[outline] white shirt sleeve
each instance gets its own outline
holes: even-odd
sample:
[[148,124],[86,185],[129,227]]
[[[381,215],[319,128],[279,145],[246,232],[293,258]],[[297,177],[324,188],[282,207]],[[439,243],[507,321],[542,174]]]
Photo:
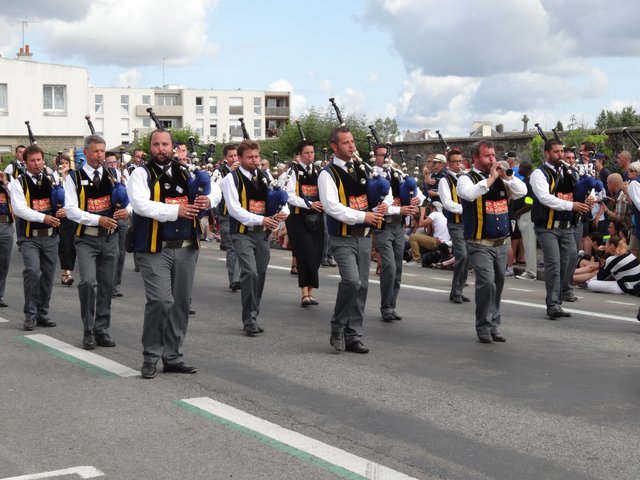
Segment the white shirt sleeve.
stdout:
[[319,195],[324,209],[327,214],[339,221],[351,225],[364,223],[365,216],[365,212],[356,210],[346,206],[340,203],[337,187],[330,174],[325,169],[319,174],[318,183]]
[[36,222],[43,223],[46,214],[44,214],[28,207],[23,189],[20,181],[16,181],[12,182],[11,193],[11,203],[14,214],[18,217],[30,222]]
[[630,199],[636,207],[636,208],[640,209],[640,182],[636,181],[631,181],[628,185],[627,189]]
[[440,181],[438,185],[438,194],[443,205],[444,209],[452,213],[457,214],[462,214],[463,210],[462,205],[453,201],[450,188],[446,177],[443,177]]
[[215,182],[212,175],[211,180],[211,193],[207,196],[210,200],[211,204],[211,208],[215,208],[219,203],[222,197],[222,192],[219,184]]
[[296,170],[293,167],[289,180],[286,186],[286,190],[288,194],[288,202],[291,206],[305,209],[309,208],[305,202],[303,198],[302,198],[296,194],[297,180]]
[[171,205],[150,200],[150,190],[148,184],[148,176],[146,168],[136,168],[131,175],[127,187],[127,194],[132,207],[135,214],[145,217],[154,219],[160,222],[174,221],[178,219],[179,204]]
[[[259,226],[263,224],[263,216],[254,214],[243,208],[240,203],[238,197],[238,193],[233,176],[230,172],[224,178],[220,186],[224,197],[229,215],[242,224],[249,227],[254,226]],[[239,170],[237,175],[243,175]]]

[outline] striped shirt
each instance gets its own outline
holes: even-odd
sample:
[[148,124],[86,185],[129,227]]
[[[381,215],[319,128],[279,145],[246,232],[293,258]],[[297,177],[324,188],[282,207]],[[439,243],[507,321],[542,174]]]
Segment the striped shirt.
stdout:
[[599,271],[597,277],[600,280],[606,280],[609,276],[613,276],[623,292],[630,294],[634,294],[633,288],[640,280],[640,263],[634,255],[630,253],[616,256],[611,256],[606,259],[604,268]]

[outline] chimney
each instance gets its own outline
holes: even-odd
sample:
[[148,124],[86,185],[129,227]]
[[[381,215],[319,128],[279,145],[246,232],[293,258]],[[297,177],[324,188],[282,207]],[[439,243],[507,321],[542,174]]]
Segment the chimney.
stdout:
[[24,47],[20,47],[20,51],[18,52],[17,57],[18,59],[27,60],[31,60],[32,54],[29,49],[29,45],[25,45]]
[[496,132],[500,134],[503,134],[504,132],[504,128],[503,124],[500,123],[496,125]]

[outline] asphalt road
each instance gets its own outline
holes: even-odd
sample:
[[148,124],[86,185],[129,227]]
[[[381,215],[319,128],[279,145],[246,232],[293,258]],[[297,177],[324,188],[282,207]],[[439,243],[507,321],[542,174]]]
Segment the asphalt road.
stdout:
[[[329,324],[338,281],[336,268],[322,268],[317,307],[300,308],[296,277],[289,275],[289,252],[273,250],[260,317],[267,331],[256,339],[242,335],[239,293],[229,292],[219,244],[205,244],[199,260],[192,305],[198,313],[192,317],[185,345],[185,360],[200,367],[196,375],[161,374],[152,380],[107,375],[25,340],[30,333],[45,334],[80,348],[82,335],[76,286],[63,288],[57,276],[50,312],[58,327],[22,332],[21,256],[15,249],[5,299],[9,304],[0,314],[8,322],[0,323],[0,479],[91,465],[111,479],[296,479],[363,478],[295,453],[258,435],[186,409],[180,400],[207,397],[372,462],[369,478],[399,478],[376,469],[373,463],[418,479],[638,479],[640,471],[640,355],[640,323],[636,321],[637,298],[578,292],[579,301],[566,306],[574,316],[557,322],[545,319],[543,282],[508,279],[502,299],[504,344],[483,345],[476,340],[473,324],[473,304],[455,305],[447,301],[451,272],[406,268],[398,309],[405,319],[392,324],[382,323],[379,312],[379,284],[372,273],[365,325],[365,344],[372,349],[368,355],[334,354],[329,344]],[[94,353],[136,370],[142,363],[140,340],[145,291],[128,255],[124,282],[125,296],[112,301],[112,334],[118,345],[111,349],[97,347]],[[473,299],[473,284],[464,292]],[[80,478],[73,473],[55,478]]]

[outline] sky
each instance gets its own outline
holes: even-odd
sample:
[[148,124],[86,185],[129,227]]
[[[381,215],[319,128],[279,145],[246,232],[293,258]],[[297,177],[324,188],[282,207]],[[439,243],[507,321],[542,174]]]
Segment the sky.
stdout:
[[344,114],[363,116],[369,120],[388,117],[396,119],[401,131],[439,130],[446,136],[468,136],[474,121],[502,123],[506,131],[522,131],[522,114],[528,114],[530,129],[536,122],[549,131],[559,120],[567,127],[573,117],[585,127],[592,127],[601,109],[618,110],[630,104],[640,111],[640,27],[640,3],[629,0],[397,0],[273,0],[269,2],[239,0],[0,0],[0,55],[13,59],[23,42],[30,45],[34,61],[87,67],[92,85],[103,87],[150,87],[171,84],[189,88],[263,90],[291,91],[293,119],[311,109],[329,111],[329,97],[334,97]]

